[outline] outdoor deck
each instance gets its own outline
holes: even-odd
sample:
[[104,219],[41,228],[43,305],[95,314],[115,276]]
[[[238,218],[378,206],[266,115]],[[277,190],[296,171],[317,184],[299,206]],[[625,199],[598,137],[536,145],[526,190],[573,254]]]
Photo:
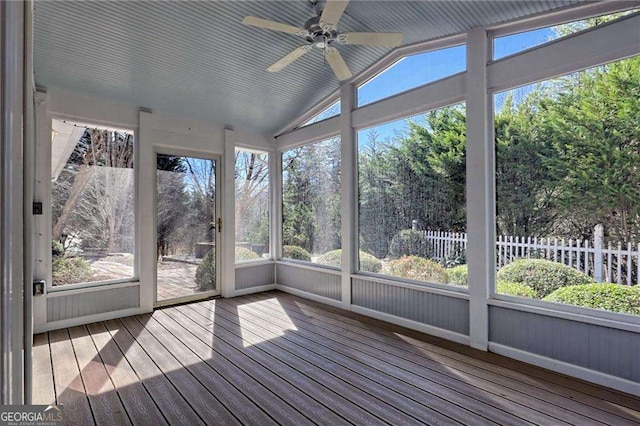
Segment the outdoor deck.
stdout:
[[600,424],[623,425],[640,423],[640,399],[495,355],[490,354],[279,292],[270,292],[237,298],[212,300],[158,310],[152,314],[109,321],[36,335],[34,346],[34,404],[62,403],[70,424],[281,424],[479,424]]

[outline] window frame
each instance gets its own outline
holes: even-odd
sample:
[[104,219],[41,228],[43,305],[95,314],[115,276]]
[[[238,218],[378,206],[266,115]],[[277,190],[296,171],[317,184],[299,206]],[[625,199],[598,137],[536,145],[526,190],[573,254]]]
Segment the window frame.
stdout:
[[[267,166],[268,176],[267,181],[268,189],[267,193],[268,205],[268,231],[269,241],[267,245],[269,249],[270,254],[269,258],[263,258],[238,261],[235,258],[235,250],[234,253],[234,266],[237,267],[256,265],[267,263],[271,263],[275,260],[275,255],[273,251],[273,219],[276,214],[273,209],[271,200],[274,198],[275,194],[273,187],[273,180],[272,173],[274,160],[273,159],[274,154],[271,150],[252,147],[247,147],[243,145],[234,145],[234,163],[235,161],[235,153],[238,151],[244,151],[267,155]],[[234,233],[237,226],[238,226],[235,215],[235,162],[234,164]],[[235,240],[234,242],[234,249],[235,247]]]
[[470,291],[468,287],[425,281],[415,280],[377,273],[360,270],[360,240],[359,236],[360,232],[360,194],[359,175],[360,171],[359,162],[359,147],[358,132],[370,129],[386,124],[401,120],[407,120],[417,116],[426,114],[432,111],[461,104],[466,104],[466,99],[461,102],[457,102],[428,109],[421,112],[400,118],[391,120],[365,127],[354,129],[355,133],[355,154],[356,166],[354,176],[356,188],[355,207],[355,233],[358,237],[353,241],[356,246],[355,255],[356,262],[353,277],[368,277],[377,279],[387,283],[396,283],[407,284],[423,288],[449,291],[458,294],[468,295]]
[[[487,39],[486,60],[484,70],[487,95],[492,100],[494,93],[522,86],[596,66],[603,62],[612,62],[629,57],[620,50],[605,53],[599,46],[596,56],[585,57],[574,54],[563,62],[554,60],[540,78],[538,69],[527,71],[523,77],[504,72],[513,63],[525,66],[538,53],[561,52],[576,43],[570,39],[578,38],[584,46],[584,41],[594,37],[585,34],[596,30],[599,37],[606,36],[605,27],[636,16],[631,14],[609,23],[590,28],[498,60],[489,60],[492,55],[493,37],[541,28],[589,18],[594,16],[628,10],[630,5],[622,2],[593,3],[561,9],[553,12],[488,27],[482,30]],[[400,116],[411,115],[419,103],[427,110],[463,101],[468,102],[469,88],[459,86],[466,83],[469,63],[466,71],[462,73],[359,108],[342,109],[342,116],[333,118],[321,126],[311,125],[302,129],[286,128],[275,135],[277,152],[318,139],[346,133],[347,129],[353,132],[366,128],[392,121],[398,117],[393,113],[397,109],[403,110]],[[500,306],[515,310],[530,311],[581,322],[598,324],[621,329],[630,329],[640,333],[640,325],[634,316],[536,300],[530,300],[495,294],[495,282],[488,282],[488,295],[477,303],[492,306]],[[346,83],[352,88],[381,72],[398,58],[407,54],[442,48],[467,41],[468,33],[397,48]],[[493,101],[487,111],[486,127],[494,150],[493,131]],[[422,284],[419,288],[427,292],[440,292],[440,289]],[[449,91],[462,89],[455,100],[447,98]],[[281,167],[277,167],[276,179],[281,179]],[[353,280],[366,274],[348,274]],[[387,284],[412,285],[384,280]],[[459,85],[448,84],[446,80],[455,80]],[[349,99],[342,99],[343,105],[349,105]],[[508,77],[502,80],[495,80],[498,75]],[[343,294],[347,294],[344,286],[346,282],[343,275]],[[470,54],[477,55],[481,53],[476,49]],[[276,225],[281,226],[280,215]]]
[[[444,39],[442,43],[433,43],[427,47],[418,50],[408,49],[403,53],[390,57],[384,67],[376,70],[376,72],[370,75],[354,84],[355,100],[354,106],[357,110],[407,93],[420,88],[460,75],[465,74],[467,69],[466,60],[466,33],[464,38],[460,37],[450,39]],[[434,80],[423,83],[411,88],[401,91],[361,105],[360,103],[359,90],[363,87],[391,69],[405,59],[419,55],[427,54],[452,48],[460,47],[465,46],[465,69],[442,77]]]
[[[91,119],[79,119],[61,114],[48,114],[46,131],[49,137],[45,142],[51,145],[52,124],[54,120],[67,121],[90,128],[95,128],[116,131],[130,132],[133,136],[134,152],[134,162],[133,166],[134,180],[133,186],[134,190],[134,247],[133,276],[125,279],[103,280],[91,282],[83,282],[58,286],[53,286],[52,273],[52,256],[50,248],[47,255],[47,274],[49,278],[46,283],[46,293],[54,293],[125,284],[140,284],[140,257],[139,194],[140,153],[139,140],[139,130],[130,126],[122,126]],[[43,208],[48,212],[46,236],[48,240],[52,240],[51,233],[53,222],[52,212],[53,188],[51,182],[47,189],[46,199],[43,203]],[[46,174],[51,177],[51,159],[49,156]]]
[[[640,332],[640,315],[633,315],[574,305],[503,294],[497,292],[497,281],[490,283],[488,305],[511,308],[515,305],[525,307],[525,311],[555,316],[561,318],[577,320],[594,324]],[[558,74],[548,78],[532,80],[528,83],[514,85],[507,88],[488,87],[488,95],[491,100],[491,132],[493,136],[495,129],[495,94],[550,80],[565,77],[572,74],[585,71],[599,66],[621,61],[630,58],[626,56],[602,64],[586,67],[579,67],[567,73]],[[569,35],[500,59],[498,61],[520,55],[581,34],[594,31],[602,26],[598,25]],[[639,12],[618,19],[623,20],[630,16],[640,16]],[[493,152],[495,153],[495,137],[492,137]],[[497,218],[495,207],[493,221],[496,222]],[[497,195],[497,190],[494,185],[494,195]],[[499,238],[497,232],[493,239]],[[578,315],[582,320],[576,318]]]
[[[284,229],[283,225],[284,221],[284,184],[283,161],[284,152],[310,145],[322,143],[330,140],[336,138],[340,139],[340,144],[342,144],[342,139],[340,133],[336,132],[335,134],[327,135],[306,142],[306,140],[280,147],[275,151],[278,159],[277,165],[278,183],[276,202],[278,209],[277,219],[278,221],[276,253],[272,260],[278,262],[300,266],[316,267],[324,270],[341,272],[344,269],[336,267],[322,264],[311,261],[304,261],[296,259],[283,258],[284,234]],[[340,114],[336,117],[332,117],[326,120],[339,118]],[[341,152],[340,162],[343,161]],[[307,129],[307,125],[302,129]]]

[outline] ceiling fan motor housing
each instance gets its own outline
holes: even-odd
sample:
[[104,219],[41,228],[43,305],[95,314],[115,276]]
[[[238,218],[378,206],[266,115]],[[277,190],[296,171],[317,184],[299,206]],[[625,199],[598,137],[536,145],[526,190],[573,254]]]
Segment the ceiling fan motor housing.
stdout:
[[321,27],[320,22],[320,18],[318,15],[307,20],[304,25],[304,28],[307,32],[305,39],[310,43],[319,48],[323,48],[337,40],[338,32],[334,29],[326,30]]

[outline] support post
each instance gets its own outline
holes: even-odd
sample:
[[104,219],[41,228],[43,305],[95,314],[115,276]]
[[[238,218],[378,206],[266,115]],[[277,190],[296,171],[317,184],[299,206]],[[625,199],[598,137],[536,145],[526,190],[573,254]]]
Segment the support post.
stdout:
[[596,224],[594,231],[594,276],[595,280],[599,283],[603,282],[603,257],[602,253],[604,232],[604,226],[601,224]]
[[136,246],[138,251],[138,258],[140,286],[140,308],[149,312],[153,310],[157,293],[156,273],[157,221],[156,160],[154,149],[153,130],[156,125],[156,118],[150,110],[140,109],[137,138],[138,180],[138,196],[137,205],[138,225]]
[[467,213],[468,251],[470,310],[470,343],[473,348],[487,351],[489,328],[488,298],[495,283],[496,262],[495,257],[495,159],[493,137],[492,105],[487,86],[487,63],[489,59],[489,42],[485,29],[478,28],[467,32],[467,103],[466,107],[467,119],[467,141],[466,156],[467,190],[466,194]]
[[222,245],[222,250],[217,251],[221,256],[220,263],[222,266],[222,274],[220,274],[222,281],[220,288],[222,297],[233,297],[236,291],[235,274],[235,161],[235,135],[232,129],[226,128],[224,132],[224,151],[222,161],[222,167],[218,170],[223,170],[222,181],[222,191],[218,192],[223,194],[222,203],[222,212],[218,213],[222,219],[222,234],[219,239]]
[[24,4],[20,2],[0,2],[0,106],[0,303],[0,404],[24,404],[24,399],[24,304],[24,297],[23,206],[23,146],[24,58],[23,54],[24,42]]
[[23,168],[23,216],[24,220],[23,241],[24,248],[23,263],[24,289],[23,313],[24,329],[24,404],[31,404],[32,396],[32,359],[33,337],[33,292],[32,288],[34,280],[35,249],[34,244],[35,239],[33,207],[34,198],[35,168],[35,121],[34,98],[35,86],[33,78],[33,2],[29,0],[24,2],[24,70],[23,93],[23,129],[24,133]]
[[355,102],[355,87],[349,83],[345,83],[340,88],[341,100],[340,129],[341,143],[341,171],[342,201],[341,205],[342,237],[342,295],[341,299],[344,309],[350,309],[351,303],[351,276],[356,270],[358,261],[357,216],[357,208],[353,208],[357,201],[357,173],[356,140],[351,118]]

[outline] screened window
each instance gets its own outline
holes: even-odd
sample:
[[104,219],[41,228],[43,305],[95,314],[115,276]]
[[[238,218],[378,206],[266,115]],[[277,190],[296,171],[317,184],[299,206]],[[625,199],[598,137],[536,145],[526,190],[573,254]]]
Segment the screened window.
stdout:
[[362,85],[357,90],[358,106],[363,106],[377,101],[441,79],[466,70],[466,45],[461,45],[404,57],[376,76]]
[[466,213],[465,198],[466,176],[466,121],[464,104],[458,104],[358,132],[359,222],[359,269],[363,272],[375,273],[402,279],[451,285],[466,286]]
[[497,293],[513,295],[640,316],[640,296],[638,255],[640,248],[640,129],[640,55],[632,58],[495,95],[495,126],[497,171],[496,180],[497,202]]
[[283,181],[282,208],[283,230],[282,228],[283,258],[317,263],[336,267],[340,267],[341,251],[341,173],[340,168],[341,160],[340,139],[338,137],[288,150],[282,153],[282,177]]
[[235,256],[236,262],[255,260],[263,258],[270,258],[269,247],[269,155],[265,152],[236,149],[235,154],[235,239],[236,243]]
[[493,59],[499,59],[532,48],[569,35],[604,23],[628,14],[639,11],[640,9],[636,9],[625,12],[620,12],[568,23],[509,35],[495,38],[493,42]]
[[62,286],[71,284],[117,280],[128,280],[134,278],[135,228],[135,184],[134,161],[134,136],[132,132],[81,125],[54,119],[52,125],[52,268],[52,286]]

